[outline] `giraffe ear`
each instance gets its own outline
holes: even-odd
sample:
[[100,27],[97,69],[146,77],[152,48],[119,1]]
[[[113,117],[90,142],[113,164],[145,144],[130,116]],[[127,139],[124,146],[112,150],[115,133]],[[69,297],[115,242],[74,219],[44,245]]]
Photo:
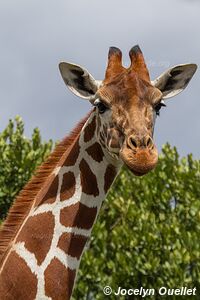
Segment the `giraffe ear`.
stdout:
[[96,93],[98,89],[99,85],[99,81],[96,81],[88,71],[82,67],[78,65],[64,62],[59,63],[59,69],[63,79],[68,88],[76,95],[80,97],[85,99],[92,100]]
[[163,99],[166,99],[174,96],[178,94],[185,89],[188,84],[193,76],[197,69],[197,65],[195,64],[182,64],[169,69],[151,83],[161,91],[163,95]]

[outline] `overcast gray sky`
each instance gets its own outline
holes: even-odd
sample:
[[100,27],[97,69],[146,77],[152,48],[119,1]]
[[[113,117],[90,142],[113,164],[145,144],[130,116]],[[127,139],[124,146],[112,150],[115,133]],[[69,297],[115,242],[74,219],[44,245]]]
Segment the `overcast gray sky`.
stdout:
[[[43,139],[53,138],[55,140],[61,139],[90,109],[89,103],[72,95],[65,86],[58,71],[58,62],[63,61],[70,61],[81,65],[88,69],[96,79],[102,79],[107,61],[107,54],[109,46],[116,46],[122,49],[125,66],[129,64],[128,51],[134,44],[139,44],[142,49],[149,67],[152,79],[156,77],[171,66],[181,63],[193,62],[200,65],[200,39],[199,35],[200,23],[200,1],[196,0],[103,0],[99,1],[93,0],[61,0],[57,1],[47,0],[40,1],[36,0],[0,0],[0,131],[6,126],[9,119],[18,114],[23,117],[28,137],[35,126],[40,128]],[[172,145],[176,145],[182,155],[193,152],[196,157],[200,158],[200,101],[199,97],[200,77],[200,69],[185,91],[178,96],[168,100],[166,109],[161,110],[161,116],[157,120],[155,135],[158,147],[168,141]]]

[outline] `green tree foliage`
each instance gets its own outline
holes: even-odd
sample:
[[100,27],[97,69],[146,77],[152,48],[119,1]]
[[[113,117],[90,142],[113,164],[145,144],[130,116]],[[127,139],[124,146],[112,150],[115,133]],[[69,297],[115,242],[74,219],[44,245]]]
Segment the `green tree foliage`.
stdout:
[[[97,223],[94,227],[88,250],[84,254],[81,264],[76,287],[74,293],[74,299],[93,299],[98,300],[111,299],[138,299],[142,297],[125,296],[117,297],[113,295],[105,296],[102,291],[103,287],[109,285],[115,292],[119,286],[126,288],[152,288],[157,289],[163,286],[171,288],[186,287],[196,287],[200,293],[200,161],[194,160],[191,155],[180,160],[176,148],[172,148],[167,144],[163,148],[156,170],[143,177],[134,177],[129,170],[124,168],[114,185],[103,205]],[[179,299],[179,296],[162,296],[163,299]],[[200,296],[187,296],[191,299],[200,299]],[[159,294],[150,299],[161,299]]]
[[[97,222],[94,227],[91,239],[83,256],[74,293],[74,299],[86,300],[123,299],[140,299],[141,297],[125,296],[117,297],[113,295],[107,296],[103,294],[103,287],[109,285],[116,291],[119,285],[124,288],[152,288],[157,289],[163,286],[171,288],[186,286],[191,288],[196,287],[200,292],[200,180],[200,161],[193,159],[192,154],[185,158],[180,159],[176,149],[167,144],[163,148],[157,168],[149,174],[143,177],[135,177],[125,167],[121,172],[103,205]],[[35,169],[49,153],[52,147],[52,142],[42,143],[38,129],[33,130],[32,139],[25,138],[23,122],[18,116],[15,121],[10,121],[8,126],[0,135],[0,218],[4,217],[14,197],[28,180]],[[170,300],[179,299],[179,296],[170,296]],[[157,294],[149,299],[161,299]],[[190,297],[188,299],[199,299],[199,296]],[[162,296],[163,299],[169,299],[169,296]]]
[[39,130],[35,128],[30,139],[24,137],[24,126],[23,122],[20,117],[17,116],[14,121],[10,120],[8,125],[2,133],[0,133],[0,219],[3,219],[5,217],[6,213],[12,202],[15,197],[29,179],[36,168],[46,157],[52,149],[52,140],[46,143],[42,143]]

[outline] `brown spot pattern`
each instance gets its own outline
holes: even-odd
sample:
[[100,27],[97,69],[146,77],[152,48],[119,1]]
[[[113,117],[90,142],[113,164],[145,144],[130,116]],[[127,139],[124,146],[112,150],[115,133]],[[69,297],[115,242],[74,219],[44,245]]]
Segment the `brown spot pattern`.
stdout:
[[104,154],[102,148],[99,143],[95,142],[95,143],[86,149],[87,152],[95,161],[100,162],[103,160]]
[[66,207],[61,210],[60,219],[61,224],[67,227],[75,227],[86,229],[90,229],[94,223],[97,212],[97,208],[95,207],[90,208],[85,205],[81,203],[76,203],[76,204]]
[[75,192],[75,183],[76,185],[75,177],[73,173],[69,171],[70,172],[65,173],[63,176],[62,187],[61,185],[60,199],[61,201],[66,200],[72,197]]
[[42,263],[46,256],[50,248],[51,243],[53,235],[55,222],[54,221],[54,216],[49,212],[45,213],[35,216],[29,218],[23,227],[17,239],[17,242],[25,242],[25,246],[29,252],[36,254],[35,255],[39,265]]
[[80,152],[79,139],[77,139],[73,146],[70,150],[68,155],[67,156],[66,160],[65,160],[63,165],[66,166],[71,166],[75,165],[75,164]]
[[37,279],[35,274],[33,274],[23,259],[18,256],[16,252],[11,252],[5,265],[2,271],[0,278],[0,299],[3,300],[24,299],[29,300],[34,300],[36,296],[37,288]]
[[45,294],[53,300],[69,300],[72,293],[75,276],[75,270],[70,270],[69,268],[65,268],[65,266],[56,258],[54,258],[51,262],[50,264],[45,271],[44,276],[45,274]]
[[96,117],[94,116],[92,120],[86,127],[84,130],[84,141],[86,142],[90,141],[93,137],[95,132],[96,126]]
[[97,179],[96,177],[91,170],[87,162],[83,159],[82,159],[79,166],[81,174],[81,179],[82,191],[87,194],[90,195],[97,196],[99,195],[99,191],[97,183]]
[[104,188],[106,194],[108,190],[113,182],[115,177],[117,174],[116,169],[113,165],[109,164],[106,169],[106,171],[104,177]]
[[[58,179],[58,175],[55,177],[55,175],[51,175],[56,178],[53,179],[53,180],[48,190],[44,196],[41,200],[40,202],[39,200],[39,205],[41,205],[45,203],[46,203],[50,204],[55,202],[57,194],[58,188],[58,184],[59,180]],[[37,202],[36,205],[37,207]]]
[[64,251],[67,254],[78,259],[79,259],[82,253],[87,240],[87,238],[83,236],[79,235],[72,234],[68,233],[63,233],[59,240],[58,245],[58,247]]

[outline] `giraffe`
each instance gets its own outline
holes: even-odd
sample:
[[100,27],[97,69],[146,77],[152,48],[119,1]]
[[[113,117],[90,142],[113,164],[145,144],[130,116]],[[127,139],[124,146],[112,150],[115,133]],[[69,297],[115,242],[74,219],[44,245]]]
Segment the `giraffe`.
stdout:
[[55,300],[70,299],[71,297],[78,268],[87,240],[91,233],[103,200],[124,163],[136,176],[142,176],[155,168],[158,160],[158,152],[153,140],[153,134],[156,116],[164,105],[164,100],[180,93],[187,85],[197,69],[196,64],[186,64],[172,67],[152,82],[140,47],[136,45],[129,52],[131,62],[130,67],[126,68],[122,66],[122,54],[119,48],[113,47],[109,50],[107,66],[104,81],[98,81],[84,68],[78,65],[62,62],[59,67],[63,79],[68,88],[76,95],[89,101],[93,107],[89,114],[76,127],[55,149],[48,159],[43,164],[17,197],[0,231],[0,300],[45,300],[50,299]]

